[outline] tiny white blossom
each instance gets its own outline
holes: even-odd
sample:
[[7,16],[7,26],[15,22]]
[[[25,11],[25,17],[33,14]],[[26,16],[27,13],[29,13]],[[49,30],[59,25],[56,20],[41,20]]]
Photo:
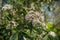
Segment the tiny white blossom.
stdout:
[[49,34],[50,35],[53,37],[57,36],[56,35],[56,33],[52,31],[50,31]]
[[18,23],[14,21],[11,21],[11,22],[15,28],[18,24]]
[[9,4],[5,4],[2,8],[2,10],[9,10],[13,9],[13,6]]
[[14,21],[9,21],[8,25],[7,25],[6,29],[12,29],[16,28],[18,24]]
[[42,24],[42,28],[45,30],[46,30],[46,26],[45,28],[46,24],[44,23],[44,22],[40,24]]
[[15,26],[16,26],[16,22],[12,21],[12,22],[14,25]]
[[32,22],[33,26],[40,26],[40,25],[41,21],[40,23],[39,19],[34,19]]

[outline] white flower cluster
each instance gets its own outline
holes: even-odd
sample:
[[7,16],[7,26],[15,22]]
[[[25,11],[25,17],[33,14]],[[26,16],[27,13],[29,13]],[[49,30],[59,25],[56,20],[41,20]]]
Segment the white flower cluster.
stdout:
[[6,29],[12,29],[16,28],[18,24],[14,21],[9,21],[8,25],[7,25]]
[[5,4],[2,8],[2,10],[12,10],[13,9],[13,5],[7,4]]
[[56,37],[56,33],[52,31],[50,31],[49,34],[50,35],[53,37]]
[[25,19],[29,21],[30,22],[32,22],[33,26],[35,26],[40,25],[41,21],[43,18],[40,16],[42,16],[39,12],[35,12],[31,10],[32,11],[30,11],[26,14]]

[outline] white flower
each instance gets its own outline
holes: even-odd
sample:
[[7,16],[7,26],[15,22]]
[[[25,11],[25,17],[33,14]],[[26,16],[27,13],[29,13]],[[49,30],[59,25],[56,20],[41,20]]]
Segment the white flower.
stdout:
[[15,26],[16,26],[16,22],[12,21],[12,22],[14,25]]
[[42,26],[41,22],[44,21],[44,16],[42,16],[42,14],[36,11],[31,11],[33,10],[29,11],[26,15],[25,18],[28,22],[32,22],[33,26],[39,26],[41,24]]
[[12,24],[15,28],[18,24],[18,23],[14,21],[11,21]]
[[46,26],[45,28],[46,24],[44,23],[45,22],[41,23],[43,29],[46,30]]
[[34,19],[32,22],[33,26],[40,26],[41,22],[40,23],[39,19]]
[[50,35],[53,37],[56,37],[56,33],[52,31],[50,31],[49,34]]
[[25,19],[27,20],[31,20],[29,21],[33,20],[34,16],[35,16],[35,12],[33,11],[29,11],[27,15],[26,13]]
[[9,21],[8,25],[7,25],[6,29],[13,29],[17,27],[18,23],[17,23],[14,21]]
[[2,10],[9,10],[13,9],[13,6],[9,4],[5,4],[2,8]]
[[25,19],[28,20],[30,22],[34,19],[38,19],[36,18],[40,19],[40,13],[38,12],[30,11],[26,14]]

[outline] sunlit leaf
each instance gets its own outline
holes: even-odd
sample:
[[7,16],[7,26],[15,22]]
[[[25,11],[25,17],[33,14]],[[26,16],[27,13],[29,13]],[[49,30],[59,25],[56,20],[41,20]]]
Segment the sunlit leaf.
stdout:
[[47,30],[50,30],[53,26],[53,22],[48,22],[47,24],[46,22],[46,26]]

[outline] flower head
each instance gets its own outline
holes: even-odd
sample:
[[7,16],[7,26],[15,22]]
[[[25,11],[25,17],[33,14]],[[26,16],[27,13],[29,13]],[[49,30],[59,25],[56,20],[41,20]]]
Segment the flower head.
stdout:
[[40,18],[40,13],[38,12],[30,11],[26,14],[25,19],[31,22],[33,20],[38,18],[39,20]]
[[18,23],[14,21],[9,21],[7,26],[6,29],[13,29],[17,27]]
[[41,21],[45,20],[44,19],[41,14],[42,13],[40,13],[36,11],[37,12],[33,11],[29,11],[26,15],[25,18],[27,21],[32,22],[33,26],[35,26],[40,25]]
[[9,10],[13,9],[13,6],[9,4],[5,4],[2,8],[2,10]]
[[56,33],[52,31],[50,31],[49,34],[50,35],[53,37],[57,36],[56,35]]

